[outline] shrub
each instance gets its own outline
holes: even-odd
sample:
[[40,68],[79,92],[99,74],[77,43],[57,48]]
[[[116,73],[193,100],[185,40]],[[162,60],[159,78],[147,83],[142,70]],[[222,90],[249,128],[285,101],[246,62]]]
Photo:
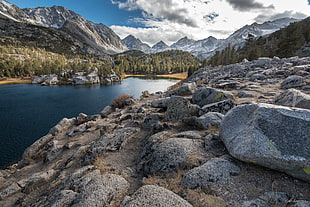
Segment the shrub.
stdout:
[[127,99],[132,98],[132,96],[125,94],[121,95],[120,96],[115,98],[112,102],[112,106],[115,108],[122,108],[126,105],[125,102]]

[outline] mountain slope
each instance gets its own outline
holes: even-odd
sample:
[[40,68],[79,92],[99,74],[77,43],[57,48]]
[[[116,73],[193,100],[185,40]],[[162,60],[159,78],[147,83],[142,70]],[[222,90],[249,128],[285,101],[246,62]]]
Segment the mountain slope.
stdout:
[[[186,37],[182,38],[170,46],[168,46],[161,41],[151,48],[151,50],[140,47],[131,48],[133,49],[140,50],[146,53],[152,53],[159,52],[172,49],[181,50],[189,52],[195,55],[200,59],[204,59],[209,58],[214,55],[216,51],[221,51],[229,45],[237,48],[242,47],[250,36],[256,38],[272,33],[288,25],[293,22],[298,21],[297,19],[287,18],[283,18],[272,21],[269,21],[261,24],[255,23],[243,27],[239,29],[232,34],[226,39],[217,39],[211,36],[207,38],[200,40],[195,41]],[[132,41],[134,39],[138,45],[144,44],[138,39],[132,36],[131,37]],[[133,43],[128,42],[124,42],[130,49]]]
[[215,50],[199,54],[200,59],[204,59],[209,58],[214,55],[216,51],[221,51],[225,49],[226,47],[231,46],[237,48],[243,47],[246,42],[248,39],[253,37],[256,39],[262,36],[267,35],[279,30],[284,27],[289,25],[290,23],[298,21],[297,19],[289,18],[283,18],[272,21],[268,21],[261,24],[255,23],[254,23],[250,25],[246,25],[236,31],[227,38],[221,42]]
[[77,42],[81,50],[87,53],[116,53],[125,51],[127,48],[125,44],[121,40],[111,29],[106,26],[102,24],[96,24],[83,18],[82,16],[72,11],[60,6],[54,6],[49,8],[45,7],[42,7],[30,9],[21,9],[14,5],[4,1],[0,1],[0,17],[12,20],[16,22],[31,24],[50,28],[54,28],[65,33],[72,38],[74,42]]
[[137,37],[136,39],[133,35],[129,35],[122,40],[127,47],[128,49],[133,50],[138,50],[142,51],[146,53],[149,53],[151,49],[151,48],[148,44],[144,43],[140,40]]
[[163,41],[159,41],[159,42],[152,46],[152,50],[154,50],[151,52],[155,53],[165,51],[170,49],[168,45],[164,42]]
[[310,55],[310,17],[309,17],[301,21],[293,23],[286,27],[266,36],[260,37],[257,40],[253,37],[247,40],[244,47],[237,49],[230,47],[228,47],[221,51],[222,52],[217,51],[214,56],[209,59],[208,64],[215,65],[225,65],[239,62],[246,58],[248,60],[254,60],[262,56],[267,57],[272,57],[276,56],[282,58],[295,56],[297,55],[301,57]]

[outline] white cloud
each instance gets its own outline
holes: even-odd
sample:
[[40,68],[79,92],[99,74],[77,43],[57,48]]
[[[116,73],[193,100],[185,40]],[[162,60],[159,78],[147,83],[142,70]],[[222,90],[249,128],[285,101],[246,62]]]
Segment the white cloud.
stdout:
[[225,38],[234,31],[247,24],[250,24],[256,21],[264,21],[271,20],[278,17],[304,17],[310,14],[310,7],[307,0],[296,0],[292,1],[274,0],[127,0],[126,2],[112,1],[113,3],[118,5],[120,9],[126,9],[130,11],[140,9],[143,13],[143,18],[133,19],[148,28],[135,28],[119,25],[115,25],[111,27],[122,39],[130,34],[132,34],[148,44],[152,45],[161,40],[170,44],[185,36],[195,39],[202,39],[211,36],[218,38]]

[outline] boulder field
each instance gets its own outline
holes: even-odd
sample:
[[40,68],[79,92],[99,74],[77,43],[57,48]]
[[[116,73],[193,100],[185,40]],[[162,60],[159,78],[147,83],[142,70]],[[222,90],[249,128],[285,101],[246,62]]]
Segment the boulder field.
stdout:
[[309,105],[310,85],[310,58],[291,57],[282,59],[276,57],[266,58],[225,66],[201,68],[188,78],[183,85],[167,92],[143,93],[140,99],[127,99],[117,108],[113,105],[105,107],[99,115],[80,114],[73,118],[64,118],[43,137],[26,149],[20,161],[0,171],[0,206],[78,206],[137,207],[148,206],[171,207],[181,206],[206,207],[248,207],[252,206],[267,207],[295,207],[310,206],[310,109]]

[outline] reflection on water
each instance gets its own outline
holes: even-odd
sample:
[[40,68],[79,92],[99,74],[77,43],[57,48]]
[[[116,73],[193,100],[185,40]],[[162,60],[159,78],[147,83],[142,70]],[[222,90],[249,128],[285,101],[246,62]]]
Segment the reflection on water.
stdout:
[[111,103],[114,98],[123,94],[128,94],[138,98],[141,94],[141,92],[147,90],[151,93],[165,90],[171,85],[179,81],[178,80],[168,79],[154,79],[128,78],[119,83],[107,86],[94,85],[80,86],[54,86],[50,87],[44,86],[26,84],[0,85],[0,166],[3,166],[20,158],[25,148],[32,144],[37,139],[48,133],[49,129],[64,117],[76,117],[79,113],[94,114],[98,114],[103,108]]

